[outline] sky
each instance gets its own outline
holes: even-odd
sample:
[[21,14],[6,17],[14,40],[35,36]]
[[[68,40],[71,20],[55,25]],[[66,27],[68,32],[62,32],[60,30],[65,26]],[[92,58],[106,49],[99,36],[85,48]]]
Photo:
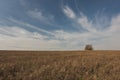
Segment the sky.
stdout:
[[83,50],[86,44],[91,44],[95,50],[120,50],[120,4],[120,0],[0,0],[0,50]]

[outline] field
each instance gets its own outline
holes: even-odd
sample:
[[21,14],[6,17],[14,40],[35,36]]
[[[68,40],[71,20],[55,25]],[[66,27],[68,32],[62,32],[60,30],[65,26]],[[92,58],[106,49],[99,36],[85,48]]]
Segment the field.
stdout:
[[0,51],[0,80],[120,80],[120,51]]

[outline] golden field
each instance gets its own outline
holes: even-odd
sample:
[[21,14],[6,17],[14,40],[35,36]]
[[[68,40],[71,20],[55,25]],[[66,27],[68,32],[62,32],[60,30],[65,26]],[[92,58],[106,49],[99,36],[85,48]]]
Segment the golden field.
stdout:
[[120,51],[0,51],[0,80],[120,80]]

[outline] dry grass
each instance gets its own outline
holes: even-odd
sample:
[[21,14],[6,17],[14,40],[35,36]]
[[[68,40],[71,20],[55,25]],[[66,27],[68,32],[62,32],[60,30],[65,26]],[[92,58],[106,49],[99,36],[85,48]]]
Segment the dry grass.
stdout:
[[34,52],[30,51],[28,52],[22,51],[24,52],[16,51],[0,51],[0,80],[120,80],[120,51],[65,51],[59,52],[61,51],[48,52],[50,51],[42,52]]

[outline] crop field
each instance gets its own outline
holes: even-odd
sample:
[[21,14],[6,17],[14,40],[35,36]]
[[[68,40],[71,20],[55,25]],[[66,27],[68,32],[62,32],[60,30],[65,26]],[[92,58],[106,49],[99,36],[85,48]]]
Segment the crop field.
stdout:
[[120,80],[120,51],[0,51],[0,80]]

